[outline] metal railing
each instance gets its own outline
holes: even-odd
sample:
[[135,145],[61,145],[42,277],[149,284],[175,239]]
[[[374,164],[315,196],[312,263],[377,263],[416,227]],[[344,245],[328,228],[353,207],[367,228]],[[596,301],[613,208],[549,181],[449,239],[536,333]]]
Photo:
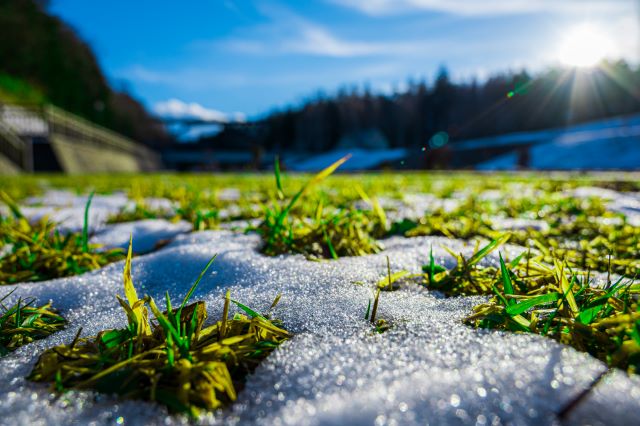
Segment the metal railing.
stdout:
[[33,154],[30,139],[33,135],[42,136],[50,141],[57,136],[63,136],[65,140],[75,144],[113,151],[130,155],[135,158],[142,171],[157,169],[161,163],[160,156],[152,150],[130,139],[75,115],[53,105],[0,105],[0,152],[23,171],[32,171],[33,166]]
[[18,168],[28,172],[32,171],[32,156],[31,147],[29,143],[23,140],[7,125],[0,119],[0,153]]
[[47,105],[43,107],[44,118],[48,122],[50,134],[57,134],[64,135],[70,138],[79,140],[86,144],[91,144],[102,147],[108,147],[127,152],[134,153],[138,152],[139,145],[127,138],[91,122],[52,105]]

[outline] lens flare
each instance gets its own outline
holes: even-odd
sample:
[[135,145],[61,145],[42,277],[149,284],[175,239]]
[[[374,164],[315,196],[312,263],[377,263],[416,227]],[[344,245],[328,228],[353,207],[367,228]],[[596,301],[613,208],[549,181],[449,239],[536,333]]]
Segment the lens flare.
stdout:
[[576,67],[592,67],[602,60],[610,56],[614,53],[615,46],[609,37],[597,27],[591,24],[582,24],[570,29],[566,34],[560,43],[557,55],[559,60],[566,65]]

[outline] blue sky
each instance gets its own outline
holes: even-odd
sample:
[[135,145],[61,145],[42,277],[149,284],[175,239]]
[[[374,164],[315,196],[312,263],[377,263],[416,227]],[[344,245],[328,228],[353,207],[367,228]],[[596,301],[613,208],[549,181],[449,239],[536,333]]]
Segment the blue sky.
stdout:
[[50,10],[72,25],[93,48],[104,70],[115,87],[125,86],[151,109],[168,114],[190,113],[194,115],[255,117],[274,109],[296,104],[320,90],[333,94],[340,86],[367,85],[379,93],[402,89],[408,79],[432,81],[439,65],[446,65],[454,79],[484,78],[492,73],[526,67],[534,71],[559,62],[559,47],[571,29],[587,23],[598,30],[598,37],[607,40],[605,55],[637,62],[640,54],[640,2],[635,0],[303,0],[296,1],[235,0],[52,0]]

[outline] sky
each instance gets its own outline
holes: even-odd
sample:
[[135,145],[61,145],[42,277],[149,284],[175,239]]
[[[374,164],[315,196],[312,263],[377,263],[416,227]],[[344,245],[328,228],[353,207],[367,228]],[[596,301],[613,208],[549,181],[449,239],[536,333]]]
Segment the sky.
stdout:
[[494,73],[525,68],[533,72],[561,63],[576,65],[594,55],[638,63],[640,59],[640,0],[300,0],[296,1],[244,0],[50,0],[50,11],[65,20],[92,46],[104,71],[115,88],[128,90],[156,114],[179,116],[183,115],[236,120],[256,118],[274,110],[297,105],[317,93],[333,94],[341,87],[369,87],[373,92],[390,93],[403,90],[409,80],[432,82],[440,66],[446,66],[454,80],[484,79]]

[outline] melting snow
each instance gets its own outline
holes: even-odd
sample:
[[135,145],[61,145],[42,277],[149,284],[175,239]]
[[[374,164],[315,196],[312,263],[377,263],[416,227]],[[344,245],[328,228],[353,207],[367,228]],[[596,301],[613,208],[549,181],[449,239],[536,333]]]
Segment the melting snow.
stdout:
[[161,219],[148,219],[144,220],[106,225],[104,229],[91,238],[91,243],[98,243],[110,248],[120,248],[127,249],[129,242],[129,234],[133,239],[133,252],[138,254],[152,251],[161,244],[173,240],[177,235],[191,231],[192,227],[190,223],[183,221],[174,223]]
[[[182,298],[212,254],[220,254],[193,298],[206,300],[210,322],[220,318],[225,290],[230,288],[233,297],[259,310],[265,310],[280,291],[283,295],[275,313],[296,336],[274,352],[249,378],[236,403],[229,409],[202,417],[201,423],[277,425],[390,424],[547,424],[557,422],[556,414],[585,390],[607,369],[603,363],[585,354],[536,335],[474,330],[460,322],[482,297],[443,298],[440,294],[412,285],[395,292],[381,294],[379,316],[392,322],[393,329],[381,335],[375,334],[363,317],[375,283],[386,273],[385,255],[390,257],[393,270],[419,271],[433,245],[436,261],[450,267],[454,261],[441,246],[469,254],[474,244],[439,237],[393,238],[384,241],[386,249],[380,254],[320,262],[307,261],[301,256],[265,257],[258,252],[259,237],[225,230],[181,234],[187,227],[162,221],[145,221],[110,226],[94,238],[121,247],[132,231],[141,251],[146,251],[162,231],[177,237],[169,244],[156,252],[133,259],[134,282],[141,293],[161,299],[167,290],[174,299]],[[45,386],[24,380],[43,349],[71,341],[80,326],[87,337],[104,329],[125,326],[126,319],[114,296],[122,293],[122,261],[85,275],[38,283],[6,286],[5,292],[16,289],[12,297],[36,296],[41,303],[50,300],[71,323],[64,331],[22,347],[0,360],[0,424],[113,424],[121,416],[126,424],[187,424],[185,417],[171,416],[160,405],[119,399],[90,392],[72,392],[56,398]],[[578,424],[599,420],[603,423],[633,423],[640,401],[640,379],[616,372],[607,376],[570,415],[568,422]],[[512,245],[505,250],[515,257],[520,249]],[[497,266],[497,252],[484,261]],[[111,202],[106,202],[101,211],[111,209]]]

